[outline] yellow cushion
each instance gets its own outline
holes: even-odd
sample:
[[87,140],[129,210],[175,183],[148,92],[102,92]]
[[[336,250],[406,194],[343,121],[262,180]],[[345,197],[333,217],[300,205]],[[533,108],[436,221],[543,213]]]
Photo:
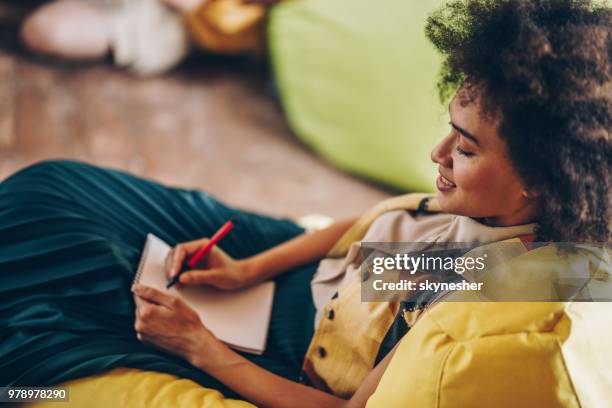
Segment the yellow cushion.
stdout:
[[[425,312],[419,321],[401,341],[375,392],[368,401],[367,408],[412,406],[419,407],[531,407],[585,407],[612,406],[612,353],[608,344],[612,326],[612,302],[451,302],[440,303]],[[541,298],[554,293],[551,283],[580,282],[582,289],[575,299],[607,299],[612,290],[612,264],[605,250],[583,247],[571,255],[559,257],[555,246],[545,246],[525,253],[502,265],[494,277],[506,276],[502,282],[496,282],[490,289],[498,287],[509,293],[539,293]],[[582,286],[585,279],[589,282]]]
[[[111,407],[150,408],[164,407],[199,408],[251,408],[255,406],[243,401],[226,399],[216,390],[205,388],[190,380],[177,378],[171,375],[157,372],[123,368],[118,368],[106,373],[70,381],[61,385],[69,387],[69,403],[59,404],[63,407],[107,408]],[[58,403],[48,402],[26,404],[27,408],[58,408]]]
[[511,302],[497,303],[449,303],[442,303],[428,311],[401,342],[375,392],[368,401],[367,408],[412,406],[419,407],[481,407],[512,408],[522,406],[545,407],[562,407],[599,406],[585,404],[594,401],[612,401],[612,354],[605,342],[612,328],[609,317],[612,312],[612,303]]

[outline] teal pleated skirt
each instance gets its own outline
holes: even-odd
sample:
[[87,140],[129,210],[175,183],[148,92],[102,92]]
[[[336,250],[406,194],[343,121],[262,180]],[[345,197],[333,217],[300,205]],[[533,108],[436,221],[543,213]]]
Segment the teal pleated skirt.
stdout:
[[[237,216],[238,223],[234,231],[218,245],[236,259],[248,257],[303,233],[303,229],[289,220],[276,218],[228,207],[205,192],[172,188],[119,171],[72,161],[45,161],[21,170],[0,183],[0,386],[46,386],[120,367],[128,367],[164,372],[191,379],[205,386],[217,389],[229,397],[240,397],[208,375],[180,359],[139,342],[133,328],[135,307],[130,289],[147,232],[153,233],[172,245],[213,234],[231,215]],[[267,348],[262,356],[244,355],[257,364],[288,379],[298,380],[303,358],[313,333],[314,310],[309,283],[317,264],[313,263],[278,276]]]

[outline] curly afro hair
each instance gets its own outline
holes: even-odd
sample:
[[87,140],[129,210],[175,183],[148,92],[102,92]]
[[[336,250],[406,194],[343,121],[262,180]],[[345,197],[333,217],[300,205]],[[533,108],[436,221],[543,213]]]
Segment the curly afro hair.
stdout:
[[528,190],[537,193],[540,209],[536,236],[541,241],[611,243],[612,125],[612,10],[605,5],[583,0],[460,0],[446,4],[428,19],[425,33],[445,58],[439,84],[441,99],[446,100],[458,89],[462,87],[481,100],[484,114],[500,117],[499,134],[506,143],[509,157]]

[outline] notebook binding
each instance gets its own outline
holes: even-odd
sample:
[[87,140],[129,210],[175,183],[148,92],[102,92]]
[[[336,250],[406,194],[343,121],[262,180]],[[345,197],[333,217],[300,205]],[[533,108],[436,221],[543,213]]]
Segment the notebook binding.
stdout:
[[132,286],[140,282],[140,279],[144,269],[145,258],[146,260],[148,252],[150,246],[149,243],[149,237],[147,234],[147,239],[142,253],[140,259],[136,274],[134,278]]

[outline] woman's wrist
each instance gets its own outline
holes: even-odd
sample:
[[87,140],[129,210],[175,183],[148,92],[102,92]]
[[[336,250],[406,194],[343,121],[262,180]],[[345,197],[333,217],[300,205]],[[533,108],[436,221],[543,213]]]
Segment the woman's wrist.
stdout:
[[243,272],[244,280],[247,285],[253,284],[259,282],[260,280],[261,273],[263,269],[259,259],[256,255],[251,257],[239,260],[238,261]]
[[194,366],[204,370],[210,366],[215,365],[219,355],[224,352],[224,349],[228,349],[228,346],[219,340],[203,326],[202,330],[195,334],[195,340],[186,358]]
[[207,340],[202,342],[197,349],[194,349],[188,359],[189,362],[194,366],[207,373],[211,374],[217,371],[226,365],[233,364],[233,361],[239,358],[239,355],[223,342],[214,337],[208,337]]

